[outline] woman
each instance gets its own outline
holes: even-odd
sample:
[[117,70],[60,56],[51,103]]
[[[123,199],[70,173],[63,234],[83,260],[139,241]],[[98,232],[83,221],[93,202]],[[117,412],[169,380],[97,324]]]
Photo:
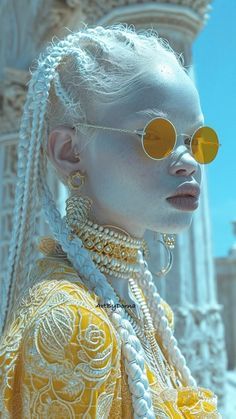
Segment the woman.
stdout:
[[[209,128],[203,128],[203,117],[196,89],[172,50],[164,44],[154,31],[144,31],[137,34],[133,28],[120,24],[110,27],[85,28],[50,46],[40,58],[31,80],[20,132],[18,179],[14,229],[9,258],[9,311],[0,348],[1,382],[0,409],[4,418],[220,418],[216,405],[216,396],[209,390],[197,386],[173,335],[173,314],[169,306],[160,298],[145,260],[146,248],[143,236],[146,229],[162,233],[169,247],[173,242],[163,233],[177,233],[190,226],[193,212],[197,207],[201,181],[201,164],[209,163],[216,155],[218,147],[216,134]],[[39,193],[46,217],[53,233],[52,238],[43,238],[38,248],[46,255],[35,262],[28,278],[29,265],[32,260],[31,247],[35,217],[35,200]],[[46,183],[47,159],[51,162],[58,176],[71,191],[66,204],[66,215],[62,219]],[[26,280],[23,295],[19,296],[21,278]],[[192,197],[172,198],[181,192]]]

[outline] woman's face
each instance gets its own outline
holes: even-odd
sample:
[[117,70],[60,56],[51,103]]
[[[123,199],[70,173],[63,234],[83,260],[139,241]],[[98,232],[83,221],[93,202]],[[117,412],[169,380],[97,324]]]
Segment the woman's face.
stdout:
[[[81,161],[87,176],[85,187],[85,192],[94,200],[93,215],[102,224],[113,224],[125,229],[134,235],[141,236],[146,229],[159,232],[174,233],[179,232],[190,225],[194,210],[186,210],[174,208],[165,198],[174,195],[177,187],[187,182],[201,185],[201,167],[192,156],[184,142],[185,137],[179,136],[173,153],[163,160],[157,161],[149,158],[143,151],[140,138],[135,135],[107,131],[97,130],[96,136],[88,145],[81,154]],[[179,67],[175,59],[163,56],[163,62],[159,62],[142,79],[140,89],[118,104],[108,106],[104,118],[96,120],[98,125],[108,126],[133,130],[142,129],[149,120],[155,117],[161,116],[169,119],[174,125],[178,134],[183,133],[192,135],[197,128],[203,124],[203,118],[197,91],[189,77]],[[152,114],[146,115],[142,112],[153,108]]]
[[[194,210],[176,209],[165,198],[174,195],[178,186],[189,182],[200,185],[201,181],[201,167],[190,154],[189,149],[184,143],[184,136],[178,136],[175,150],[166,158],[157,162],[150,158],[143,151],[140,138],[135,135],[109,131],[95,130],[95,136],[88,143],[84,149],[79,136],[74,139],[81,151],[78,169],[86,174],[85,184],[81,190],[81,194],[86,194],[93,199],[91,218],[102,224],[111,224],[124,229],[136,237],[142,237],[146,229],[164,233],[178,233],[190,225]],[[138,89],[121,102],[107,106],[105,113],[103,108],[98,108],[96,113],[90,116],[90,121],[94,124],[131,130],[142,129],[150,119],[160,116],[167,118],[173,123],[178,134],[182,133],[192,135],[197,128],[203,124],[203,117],[196,88],[174,58],[168,54],[163,53],[163,59],[158,55],[158,62],[148,71],[143,75]],[[152,113],[145,115],[145,111],[151,109]]]

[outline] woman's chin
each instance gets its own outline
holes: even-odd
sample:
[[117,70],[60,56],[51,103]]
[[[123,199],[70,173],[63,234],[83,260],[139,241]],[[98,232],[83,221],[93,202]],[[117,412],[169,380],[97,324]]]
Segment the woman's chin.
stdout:
[[170,222],[163,222],[163,224],[157,226],[152,229],[151,230],[156,232],[170,234],[178,234],[187,230],[188,230],[191,225],[192,221],[192,215],[188,214],[190,215],[187,217],[182,217],[182,219],[181,220],[177,220]]

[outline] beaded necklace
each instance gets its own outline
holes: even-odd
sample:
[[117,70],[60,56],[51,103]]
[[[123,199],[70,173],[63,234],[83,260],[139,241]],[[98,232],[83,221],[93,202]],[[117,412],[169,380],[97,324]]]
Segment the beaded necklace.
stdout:
[[146,240],[133,238],[126,232],[119,227],[106,225],[102,226],[89,220],[88,215],[91,204],[90,198],[79,196],[72,196],[66,200],[66,222],[70,228],[71,232],[67,239],[72,240],[74,235],[78,236],[82,241],[84,246],[90,253],[92,260],[102,273],[114,276],[118,278],[128,279],[130,276],[135,277],[140,273],[140,267],[138,263],[138,251],[142,250],[146,256],[148,252]]

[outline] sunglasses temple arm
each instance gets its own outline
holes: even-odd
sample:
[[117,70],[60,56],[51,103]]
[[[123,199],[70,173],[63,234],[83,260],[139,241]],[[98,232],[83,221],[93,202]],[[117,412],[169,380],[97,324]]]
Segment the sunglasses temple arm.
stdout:
[[117,128],[107,127],[95,125],[92,124],[76,123],[73,128],[76,128],[78,126],[85,126],[87,127],[100,129],[112,131],[128,133],[133,134],[143,135],[141,134],[139,134],[139,132],[135,130],[135,131],[123,129]]

